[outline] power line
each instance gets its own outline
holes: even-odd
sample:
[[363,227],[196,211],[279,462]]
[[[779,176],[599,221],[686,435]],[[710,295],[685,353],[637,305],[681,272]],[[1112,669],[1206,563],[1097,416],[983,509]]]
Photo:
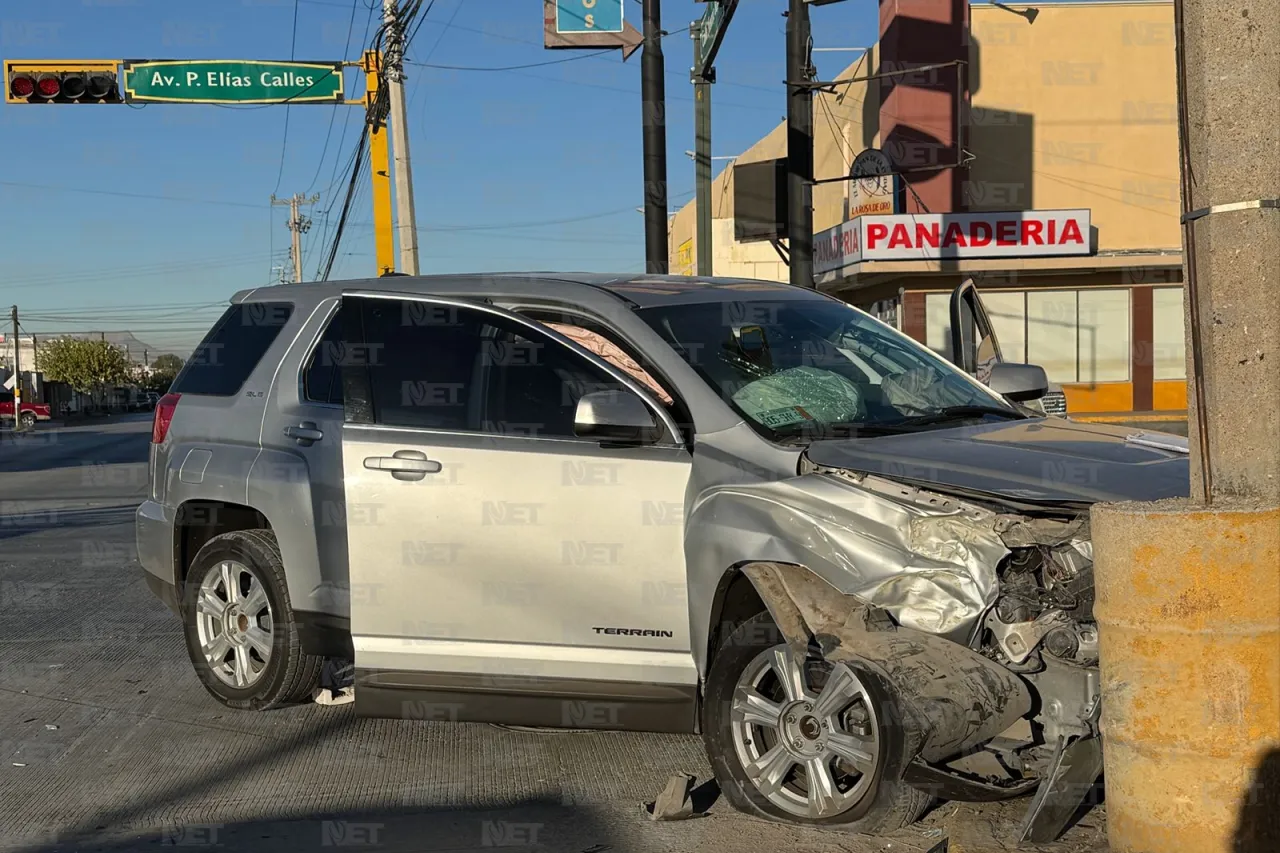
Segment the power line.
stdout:
[[[291,106],[286,104],[284,119],[284,126],[281,156],[276,185],[272,192],[273,195],[278,192],[282,181],[283,171],[286,157],[289,128],[289,122],[291,111]],[[299,5],[298,0],[294,0],[293,16],[291,38],[290,61],[296,59],[296,46]]]
[[438,64],[406,60],[405,64],[434,69],[475,72],[506,72],[561,64],[576,61],[595,58],[614,51],[611,48],[597,52],[541,62],[507,66],[462,66]]
[[24,182],[0,181],[0,186],[60,192],[67,192],[149,200],[173,201],[207,205],[260,209],[262,205],[245,202],[220,201],[222,200],[117,191],[91,189],[82,187],[49,185]]
[[[303,194],[309,194],[314,187],[324,164],[331,139],[337,114],[343,108],[343,104],[335,104],[332,109],[324,143],[322,149],[322,153],[315,174]],[[350,41],[354,31],[354,24],[357,11],[361,0],[352,0],[351,16],[342,56],[346,60],[350,47]],[[344,76],[344,91],[345,89],[345,74]]]

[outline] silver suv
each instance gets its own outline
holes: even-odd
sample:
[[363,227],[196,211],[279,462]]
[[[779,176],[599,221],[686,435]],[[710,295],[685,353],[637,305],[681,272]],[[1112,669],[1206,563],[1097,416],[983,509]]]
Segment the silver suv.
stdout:
[[701,734],[723,793],[737,808],[769,818],[876,832],[914,821],[934,797],[987,800],[1042,789],[1027,816],[1026,837],[1055,835],[1099,772],[1097,648],[1087,507],[1097,500],[1184,495],[1189,487],[1185,440],[1043,418],[1020,404],[1045,393],[1043,370],[995,362],[975,348],[960,360],[982,359],[985,384],[869,315],[815,292],[759,281],[546,273],[408,278],[264,288],[239,293],[155,409],[149,497],[137,512],[137,549],[150,586],[183,620],[191,663],[210,694],[235,709],[264,709],[308,698],[327,659],[354,660],[356,711],[362,715]]

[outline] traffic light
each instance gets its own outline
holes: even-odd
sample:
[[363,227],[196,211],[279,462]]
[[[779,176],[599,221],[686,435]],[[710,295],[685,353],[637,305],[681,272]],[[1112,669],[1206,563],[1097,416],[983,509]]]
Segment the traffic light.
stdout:
[[119,88],[119,62],[112,60],[103,61],[47,60],[6,60],[4,64],[6,81],[6,102],[13,104],[56,103],[124,103]]

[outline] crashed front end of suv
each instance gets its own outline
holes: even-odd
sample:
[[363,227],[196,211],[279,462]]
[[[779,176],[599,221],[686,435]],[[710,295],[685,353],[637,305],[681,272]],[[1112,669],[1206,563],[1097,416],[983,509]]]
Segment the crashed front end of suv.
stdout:
[[1053,420],[1028,419],[920,434],[814,442],[803,452],[797,477],[781,481],[719,487],[704,493],[690,515],[689,537],[713,539],[729,528],[752,541],[740,544],[772,557],[744,568],[797,657],[821,658],[837,668],[852,667],[852,684],[871,674],[889,686],[879,714],[891,717],[903,734],[901,778],[907,785],[945,799],[991,801],[1036,792],[1020,828],[1020,841],[1054,841],[1101,775],[1099,655],[1088,509],[1102,500],[1153,499],[1186,492],[1186,440]]

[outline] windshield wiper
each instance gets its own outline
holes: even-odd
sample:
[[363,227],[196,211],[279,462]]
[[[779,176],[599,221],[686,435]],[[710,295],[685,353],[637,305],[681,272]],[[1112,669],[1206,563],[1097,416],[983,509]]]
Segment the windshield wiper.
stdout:
[[959,405],[942,408],[938,411],[905,419],[894,423],[893,426],[917,426],[940,423],[953,420],[960,420],[981,417],[988,415],[1012,420],[1026,418],[1020,413],[1011,409],[979,405]]

